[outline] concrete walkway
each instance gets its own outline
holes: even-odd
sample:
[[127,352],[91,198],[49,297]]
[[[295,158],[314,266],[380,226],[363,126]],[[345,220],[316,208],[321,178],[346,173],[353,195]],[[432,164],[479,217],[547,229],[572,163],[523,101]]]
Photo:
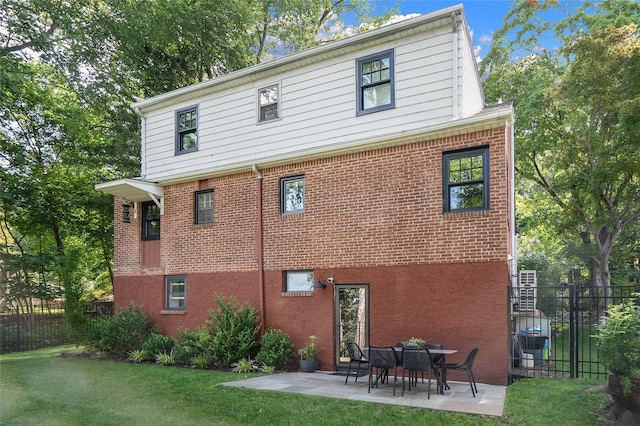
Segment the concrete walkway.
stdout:
[[495,416],[502,416],[506,391],[506,386],[488,385],[477,383],[478,393],[473,398],[468,382],[449,382],[450,390],[446,390],[444,396],[436,393],[435,380],[431,383],[431,398],[427,400],[427,383],[419,382],[417,388],[413,387],[402,396],[402,382],[398,381],[395,397],[393,393],[393,379],[377,388],[371,388],[371,394],[367,392],[367,376],[360,377],[356,383],[352,376],[345,386],[345,376],[333,374],[329,372],[297,373],[282,373],[223,383],[223,385],[273,391],[277,391],[335,398],[405,406],[438,410]]

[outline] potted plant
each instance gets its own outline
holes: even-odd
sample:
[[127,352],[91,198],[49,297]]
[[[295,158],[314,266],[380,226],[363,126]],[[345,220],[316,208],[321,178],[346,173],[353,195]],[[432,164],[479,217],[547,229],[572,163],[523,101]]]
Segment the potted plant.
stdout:
[[298,352],[300,356],[300,370],[303,372],[313,372],[317,369],[318,363],[317,357],[316,337],[312,335],[313,336],[309,336],[309,340]]
[[408,348],[415,348],[419,347],[425,343],[425,340],[420,338],[415,337],[411,337],[409,340],[401,342],[403,346],[407,347]]
[[635,418],[640,420],[640,306],[636,304],[640,294],[638,293],[635,301],[630,299],[623,303],[609,307],[607,316],[597,328],[596,340],[600,353],[600,361],[610,370],[609,383],[609,392],[620,405],[634,413]]

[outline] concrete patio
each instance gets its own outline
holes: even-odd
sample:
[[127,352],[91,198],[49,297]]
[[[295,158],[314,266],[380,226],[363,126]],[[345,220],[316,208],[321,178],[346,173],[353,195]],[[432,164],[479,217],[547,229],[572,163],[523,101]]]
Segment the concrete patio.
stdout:
[[431,383],[431,398],[427,400],[427,383],[419,382],[417,388],[413,387],[402,396],[402,382],[398,381],[395,397],[393,393],[393,380],[367,392],[367,376],[359,377],[357,383],[351,376],[345,386],[345,376],[330,372],[302,373],[301,372],[268,375],[225,383],[222,385],[256,389],[304,394],[309,395],[396,405],[464,413],[495,416],[502,416],[506,391],[506,386],[487,385],[478,383],[478,394],[473,398],[468,382],[461,382],[449,381],[450,390],[446,390],[444,395],[437,395],[435,381]]

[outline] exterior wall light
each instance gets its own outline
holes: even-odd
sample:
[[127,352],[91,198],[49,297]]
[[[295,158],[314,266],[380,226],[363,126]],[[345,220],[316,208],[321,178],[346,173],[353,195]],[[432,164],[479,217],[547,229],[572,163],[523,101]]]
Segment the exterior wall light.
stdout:
[[122,206],[123,209],[122,214],[122,223],[130,223],[130,212],[131,204],[129,203],[123,203]]

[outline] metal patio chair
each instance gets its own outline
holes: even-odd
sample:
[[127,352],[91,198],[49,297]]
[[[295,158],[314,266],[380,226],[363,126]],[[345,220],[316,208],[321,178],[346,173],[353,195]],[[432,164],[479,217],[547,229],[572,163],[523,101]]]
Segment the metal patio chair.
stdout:
[[359,346],[356,342],[351,341],[347,343],[347,347],[350,359],[347,374],[345,381],[345,385],[347,384],[351,369],[353,363],[357,363],[358,366],[355,378],[356,383],[357,381],[361,365],[364,364],[368,366],[369,365],[369,361]]
[[[427,348],[408,348],[404,347],[402,351],[402,379],[403,383],[402,390],[402,395],[404,395],[405,383],[405,371],[409,371],[409,390],[411,390],[411,382],[414,381],[414,375],[415,377],[415,383],[417,386],[417,373],[420,372],[428,371],[428,399],[430,399],[431,379],[431,373],[433,368],[431,356]],[[424,380],[424,374],[423,375],[423,382]]]
[[469,353],[465,361],[461,363],[449,363],[444,365],[443,370],[443,383],[446,384],[446,371],[451,370],[466,371],[467,375],[471,388],[473,397],[477,392],[477,388],[474,375],[472,370],[474,361],[479,348],[473,348]]
[[[386,378],[388,383],[389,370],[394,369],[394,385],[393,394],[395,395],[397,379],[398,358],[395,349],[392,347],[383,347],[369,346],[369,375],[368,394],[373,386],[377,387],[379,380],[382,384]],[[376,370],[376,379],[374,383],[372,378],[374,367]]]

